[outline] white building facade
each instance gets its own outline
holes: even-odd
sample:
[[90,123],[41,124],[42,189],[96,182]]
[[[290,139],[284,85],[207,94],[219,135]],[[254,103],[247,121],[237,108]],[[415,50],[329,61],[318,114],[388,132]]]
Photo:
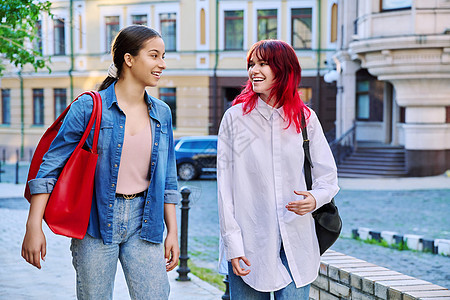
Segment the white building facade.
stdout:
[[356,123],[356,140],[404,146],[406,151],[406,165],[408,176],[424,176],[440,174],[450,169],[450,0],[338,0],[338,16],[337,51],[335,55],[337,77],[336,136],[341,136]]

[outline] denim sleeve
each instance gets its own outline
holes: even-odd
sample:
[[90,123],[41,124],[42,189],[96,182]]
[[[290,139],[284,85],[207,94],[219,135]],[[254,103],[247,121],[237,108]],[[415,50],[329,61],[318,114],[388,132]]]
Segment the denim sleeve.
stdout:
[[165,185],[164,202],[167,203],[177,204],[181,197],[178,191],[177,175],[176,166],[176,161],[174,149],[172,122],[171,112],[169,108],[168,116],[169,114],[168,123],[169,144],[168,147],[168,155],[166,175]]
[[93,106],[91,96],[84,95],[74,102],[72,104],[55,138],[51,144],[49,149],[44,156],[38,172],[36,178],[29,181],[29,185],[31,194],[47,193],[51,193],[59,175],[68,159],[79,142],[84,132],[91,114]]

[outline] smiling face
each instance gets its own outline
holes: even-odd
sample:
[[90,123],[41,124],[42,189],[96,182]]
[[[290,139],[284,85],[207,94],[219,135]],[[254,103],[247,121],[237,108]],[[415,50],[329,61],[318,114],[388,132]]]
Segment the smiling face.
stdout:
[[163,41],[159,36],[146,41],[143,45],[138,54],[138,55],[125,58],[125,62],[130,68],[130,73],[133,78],[144,86],[148,86],[155,87],[161,77],[163,69],[166,69],[166,64],[164,60],[165,52],[165,46]]
[[260,60],[254,52],[248,63],[248,75],[253,87],[253,91],[258,94],[263,101],[268,102],[270,93],[275,81],[275,75],[266,60]]

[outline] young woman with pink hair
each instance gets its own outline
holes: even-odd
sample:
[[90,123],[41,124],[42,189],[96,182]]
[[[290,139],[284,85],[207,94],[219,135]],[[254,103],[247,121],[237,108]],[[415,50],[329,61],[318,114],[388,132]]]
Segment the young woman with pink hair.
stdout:
[[[320,261],[319,249],[312,212],[330,201],[338,192],[336,165],[316,114],[301,101],[298,91],[301,77],[301,69],[295,52],[289,44],[278,40],[262,40],[253,45],[247,54],[248,81],[243,91],[235,99],[231,108],[226,111],[219,129],[218,156],[218,195],[221,236],[220,258],[228,261],[228,269],[231,300],[268,299],[273,291],[276,300],[295,299],[308,299],[310,285],[317,277]],[[304,158],[302,131],[306,127],[310,141],[310,149],[313,166],[312,171],[313,183],[312,190],[307,191],[303,170]]]

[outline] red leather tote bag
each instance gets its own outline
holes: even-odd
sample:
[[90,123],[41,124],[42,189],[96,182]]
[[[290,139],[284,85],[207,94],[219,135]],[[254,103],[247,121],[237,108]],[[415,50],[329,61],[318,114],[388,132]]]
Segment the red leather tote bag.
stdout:
[[[84,238],[88,226],[94,186],[94,178],[98,155],[97,148],[101,120],[102,106],[101,98],[99,92],[85,92],[77,97],[72,103],[76,101],[80,96],[86,94],[91,96],[93,100],[93,110],[84,134],[65,165],[59,177],[49,198],[44,215],[44,219],[51,230],[56,234],[79,239]],[[71,105],[69,105],[53,124],[49,127],[40,140],[37,146],[31,162],[24,196],[30,202],[31,196],[28,184],[29,180],[36,178],[40,166],[44,155],[48,150],[58,131]],[[82,149],[95,122],[95,128],[92,149]]]

